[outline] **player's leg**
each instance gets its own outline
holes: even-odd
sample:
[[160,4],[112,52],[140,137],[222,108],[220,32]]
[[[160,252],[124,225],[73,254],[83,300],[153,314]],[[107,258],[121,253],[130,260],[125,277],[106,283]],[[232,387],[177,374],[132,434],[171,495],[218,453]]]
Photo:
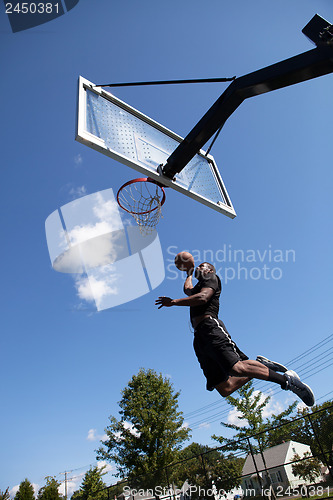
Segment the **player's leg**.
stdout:
[[269,368],[266,366],[256,361],[248,359],[249,360],[241,360],[234,364],[231,370],[231,374],[237,377],[247,376],[252,378],[256,378],[264,380],[268,380],[269,374]]
[[[257,361],[253,360],[245,360],[236,362],[230,371],[231,375],[228,380],[219,384],[215,387],[222,396],[227,396],[245,384],[249,379],[254,378],[265,380],[279,384],[282,389],[291,391],[295,394],[308,406],[313,406],[315,402],[314,395],[310,387],[302,382],[297,374],[293,370],[288,370],[282,374],[278,373]],[[239,382],[237,384],[237,378],[239,378]]]
[[239,389],[244,385],[252,379],[248,377],[240,377],[230,376],[227,380],[216,385],[215,388],[219,393],[222,397],[226,397],[231,395],[231,394]]
[[[195,332],[193,345],[199,363],[207,382],[206,385],[207,390],[211,391],[217,389],[223,397],[227,396],[239,388],[250,380],[248,377],[244,378],[238,377],[231,377],[229,371],[228,364],[223,362],[215,349],[211,349],[210,343],[211,339],[207,337],[208,326],[206,327],[204,332],[202,332],[203,329],[201,324],[201,329]],[[210,321],[210,326],[216,327],[215,322]],[[237,356],[236,360],[241,359]]]
[[[306,405],[311,406],[314,404],[314,396],[311,389],[305,384],[301,382],[297,374],[289,370],[285,371],[285,367],[278,363],[272,362],[266,358],[261,357],[261,361],[249,360],[247,356],[239,350],[238,346],[233,342],[222,321],[211,318],[200,323],[199,327],[202,346],[204,355],[204,359],[203,363],[199,360],[207,379],[207,389],[211,390],[214,388],[224,397],[228,396],[241,387],[251,379],[255,378],[272,382],[279,384],[283,390],[290,390],[298,396]],[[281,371],[284,373],[277,373]]]
[[239,361],[233,365],[230,372],[232,376],[239,377],[247,377],[260,379],[269,381],[277,383],[284,386],[286,385],[286,380],[283,374],[278,373],[257,361],[248,359]]
[[207,380],[207,389],[210,390],[216,389],[224,397],[228,396],[250,380],[250,377],[230,376],[230,369],[236,362],[242,359],[248,359],[246,355],[240,351],[236,345],[232,340],[224,324],[221,320],[216,320],[211,318],[205,320],[201,323],[195,333],[194,340],[194,348],[201,367]]
[[[226,349],[227,357],[226,362],[232,361],[234,350],[239,356],[241,361],[234,363],[229,373],[231,375],[227,381],[223,382],[216,387],[220,394],[230,394],[246,383],[247,379],[256,378],[276,383],[280,385],[282,389],[291,391],[295,394],[308,406],[313,406],[315,400],[314,395],[310,387],[303,383],[295,372],[287,369],[284,365],[270,360],[262,356],[258,356],[256,361],[248,359],[246,355],[240,351],[238,347],[232,340],[223,322],[218,320],[221,337],[229,339],[229,343],[222,347]],[[224,352],[221,351],[221,355],[224,356]],[[232,350],[230,352],[230,346],[232,346]]]
[[235,363],[229,371],[230,375],[228,379],[216,385],[215,388],[223,397],[229,396],[249,381],[254,378],[275,382],[286,387],[286,381],[282,374],[278,374],[262,364],[253,360],[240,360]]

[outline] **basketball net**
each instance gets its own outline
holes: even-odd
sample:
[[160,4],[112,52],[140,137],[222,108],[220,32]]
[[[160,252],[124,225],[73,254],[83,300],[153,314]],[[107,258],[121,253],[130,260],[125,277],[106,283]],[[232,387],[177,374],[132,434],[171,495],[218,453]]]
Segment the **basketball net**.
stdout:
[[125,183],[119,190],[117,194],[117,199],[118,203],[122,209],[131,214],[139,226],[141,233],[147,235],[154,231],[159,221],[162,216],[162,212],[161,208],[165,200],[165,193],[163,187],[158,182],[148,178],[139,178]]

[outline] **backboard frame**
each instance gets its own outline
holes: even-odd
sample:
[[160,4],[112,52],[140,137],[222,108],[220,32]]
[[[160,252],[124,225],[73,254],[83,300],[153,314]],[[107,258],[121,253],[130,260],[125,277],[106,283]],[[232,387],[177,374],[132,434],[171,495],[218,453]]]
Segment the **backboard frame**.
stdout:
[[161,174],[161,169],[157,170],[149,170],[138,162],[132,160],[113,149],[107,147],[105,141],[87,130],[87,90],[88,90],[116,105],[118,107],[143,121],[150,126],[166,135],[180,144],[183,140],[183,138],[149,117],[103,89],[97,86],[80,75],[78,83],[78,103],[77,116],[76,139],[79,142],[137,171],[147,177],[150,177],[166,187],[170,187],[183,194],[231,218],[237,216],[234,208],[214,159],[212,155],[206,155],[204,151],[200,150],[197,155],[208,163],[215,183],[226,203],[219,201],[215,202],[197,193],[190,191],[177,183],[177,178],[171,179]]

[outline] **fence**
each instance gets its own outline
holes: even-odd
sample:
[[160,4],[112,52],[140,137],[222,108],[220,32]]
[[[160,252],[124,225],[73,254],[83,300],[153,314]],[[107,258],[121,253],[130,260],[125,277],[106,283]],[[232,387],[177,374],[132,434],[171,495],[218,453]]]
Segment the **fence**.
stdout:
[[[154,498],[174,500],[187,497],[196,498],[220,497],[238,485],[242,485],[244,496],[276,497],[297,495],[322,496],[330,491],[328,485],[333,483],[333,461],[332,444],[328,437],[329,433],[333,434],[333,404],[324,408],[270,428],[266,428],[260,432],[212,449],[210,448],[193,454],[159,469],[151,470],[143,474],[132,475],[103,490],[107,499],[112,500],[121,495],[127,497]],[[285,472],[292,469],[293,465],[312,460],[317,458],[327,469],[327,483],[318,485],[311,491],[300,485],[302,480],[295,481]],[[281,451],[291,441],[300,441],[300,428],[302,437],[302,443],[311,447],[310,455],[297,458],[282,458]],[[186,488],[179,490],[174,486],[186,483]],[[276,443],[280,443],[279,448],[272,449]],[[292,439],[297,432],[297,439]],[[319,476],[314,473],[313,478]],[[272,464],[272,454],[274,459]]]

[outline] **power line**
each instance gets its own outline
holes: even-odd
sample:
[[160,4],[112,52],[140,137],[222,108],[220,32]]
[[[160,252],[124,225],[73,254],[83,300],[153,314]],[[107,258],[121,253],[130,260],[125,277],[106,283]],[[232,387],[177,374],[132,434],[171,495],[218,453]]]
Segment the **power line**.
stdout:
[[[225,416],[229,413],[229,408],[228,408],[218,414],[215,414],[211,416],[211,417],[207,419],[201,420],[190,425],[191,430],[196,430],[198,429],[205,424],[211,424],[219,421],[221,422]],[[333,393],[333,390],[325,395],[320,397],[321,398],[317,398],[317,402],[322,399],[326,397],[328,395]],[[277,388],[270,396],[272,396],[272,397],[281,391],[282,389]]]
[[[195,430],[206,424],[210,424],[222,419],[228,414],[230,409],[226,400],[219,400],[215,402],[193,411],[185,415],[187,421],[191,430]],[[325,348],[324,352],[310,358],[313,362],[304,364],[304,360],[302,363],[303,369],[298,370],[303,380],[305,380],[327,369],[333,364],[332,348]],[[302,353],[293,360],[297,361],[303,359],[319,349],[325,347],[333,338],[332,334],[316,344],[311,348]],[[276,386],[273,390],[271,383],[264,381],[255,381],[254,389],[262,392],[265,390],[270,389],[269,394],[272,397],[281,391],[280,387]],[[196,418],[200,418],[192,423],[190,421]],[[218,413],[213,411],[218,409]],[[293,362],[292,359],[288,364]]]
[[[298,365],[297,361],[298,362],[309,354],[312,354],[316,351],[330,342],[333,338],[333,333],[302,353],[289,361],[285,364],[290,365],[297,362],[296,369]],[[196,410],[192,410],[183,416],[187,420],[208,412],[212,410],[217,406],[224,406],[228,403],[222,400],[219,400],[204,406]],[[272,385],[266,382],[267,381],[258,382],[259,387],[267,387]],[[320,358],[321,354],[320,354],[315,357],[310,359],[315,359]],[[324,358],[328,355],[328,351],[326,349],[325,354]],[[301,375],[304,370],[300,370]],[[305,374],[309,373],[307,370]],[[329,366],[328,364],[324,369]],[[311,366],[315,363],[313,363],[309,366]],[[308,364],[305,368],[308,368]],[[319,373],[318,369],[316,373]],[[312,375],[308,375],[307,378]],[[330,348],[329,352],[332,348]],[[301,365],[304,366],[304,364]]]
[[[205,424],[211,424],[215,422],[223,420],[228,414],[230,410],[230,406],[225,399],[220,399],[196,410],[191,411],[184,415],[185,419],[200,418],[189,425],[192,430],[196,430]],[[302,367],[299,371],[303,379],[307,379],[316,374],[328,368],[333,365],[333,347],[324,350],[324,354],[320,353],[315,356],[310,358],[311,363],[301,364]],[[333,340],[333,333],[288,362],[285,364],[299,364],[298,362],[324,347]],[[266,381],[257,380],[254,384],[254,389],[262,391],[269,388],[269,396],[274,396],[282,390],[278,385],[272,387],[272,384]],[[94,464],[89,464],[65,472],[69,473],[87,469],[94,466]],[[333,390],[317,398],[317,402],[333,394]],[[82,475],[78,475],[66,479],[68,482],[82,477]],[[199,417],[211,412],[214,412],[206,418]],[[323,363],[323,358],[327,358]],[[64,472],[58,474],[66,474]]]

